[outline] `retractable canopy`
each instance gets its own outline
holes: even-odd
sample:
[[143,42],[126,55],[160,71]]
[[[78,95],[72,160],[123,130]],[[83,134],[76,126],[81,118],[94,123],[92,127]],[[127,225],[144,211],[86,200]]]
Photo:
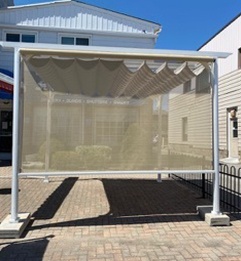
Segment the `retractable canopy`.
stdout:
[[[170,171],[180,173],[215,173],[213,214],[220,214],[219,198],[218,109],[217,58],[227,58],[228,53],[218,53],[135,49],[123,48],[80,47],[56,45],[10,43],[0,42],[1,47],[15,49],[14,109],[13,171],[12,221],[17,221],[17,211],[18,175],[28,173],[32,175],[65,174],[106,173],[166,173]],[[24,91],[20,93],[20,86]],[[23,108],[19,110],[21,103]],[[20,168],[23,173],[19,173]]]
[[[208,63],[213,61],[217,58],[225,58],[228,54],[224,53],[185,51],[159,50],[124,48],[86,47],[75,47],[56,45],[36,44],[33,46],[29,44],[19,44],[20,51],[23,54],[31,72],[33,72],[48,84],[44,88],[50,88],[52,91],[87,95],[93,97],[105,96],[114,98],[123,96],[127,97],[144,98],[151,95],[167,93],[177,86],[186,82],[200,74],[204,69],[209,67]],[[12,48],[11,43],[1,43],[5,47]],[[129,62],[135,60],[134,64]],[[98,81],[98,86],[95,85]]]
[[[188,61],[174,66],[170,61],[170,65],[166,62],[153,62],[149,64],[145,61],[138,66],[139,62],[135,64],[128,64],[128,61],[112,59],[110,60],[102,58],[98,59],[87,59],[73,58],[65,59],[57,57],[31,57],[25,60],[36,80],[39,81],[39,85],[55,92],[86,95],[92,97],[108,97],[115,98],[120,97],[145,98],[152,95],[167,93],[174,88],[190,80],[200,74],[204,70],[205,66],[199,63],[189,65]],[[43,82],[40,82],[40,77]]]

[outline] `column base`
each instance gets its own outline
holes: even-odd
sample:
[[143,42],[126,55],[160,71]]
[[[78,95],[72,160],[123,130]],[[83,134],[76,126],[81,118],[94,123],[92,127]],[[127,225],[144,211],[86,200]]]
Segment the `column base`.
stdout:
[[31,216],[30,213],[18,213],[19,221],[14,223],[10,221],[11,219],[11,215],[9,215],[4,219],[0,225],[0,238],[10,239],[13,238],[20,238],[24,230],[28,224]]
[[219,213],[221,214],[213,214],[212,211],[213,207],[209,205],[205,206],[197,206],[197,210],[200,216],[205,222],[211,226],[229,226],[230,224],[230,218],[225,214]]

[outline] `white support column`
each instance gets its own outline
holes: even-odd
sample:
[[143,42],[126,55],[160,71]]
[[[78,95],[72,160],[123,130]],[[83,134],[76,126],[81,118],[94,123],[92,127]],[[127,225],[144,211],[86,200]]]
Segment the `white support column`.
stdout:
[[19,49],[15,47],[14,54],[14,87],[13,108],[13,131],[12,135],[13,139],[12,152],[12,186],[11,191],[12,189],[11,196],[11,216],[10,221],[11,223],[15,223],[19,221],[18,214],[18,200],[19,182],[18,178],[19,168],[19,130],[20,123],[19,125],[20,97],[20,58]]
[[218,66],[217,59],[216,59],[213,65],[212,75],[213,83],[212,89],[213,107],[213,161],[215,174],[214,172],[213,193],[213,207],[212,214],[218,215],[221,214],[220,211],[220,190],[219,186],[220,186],[219,165],[219,115],[218,111],[219,107],[218,100]]
[[19,85],[20,81],[19,76],[20,72],[19,68],[20,60],[19,49],[15,47],[14,52],[14,81],[13,102],[13,131],[12,160],[12,184],[11,205],[11,217],[10,222],[18,222],[19,218],[18,217],[18,184],[19,162],[19,155],[18,150],[19,150],[18,146],[19,142],[19,109],[20,103],[19,99],[20,93],[20,87]]
[[20,109],[22,99],[20,93],[20,71],[21,61],[20,52],[19,48],[15,47],[14,50],[14,80],[13,115],[13,132],[12,161],[12,176],[11,199],[11,213],[3,221],[0,225],[0,238],[19,238],[23,232],[30,220],[30,213],[19,213],[18,210],[19,183],[20,163],[20,157],[21,153],[20,151],[22,146],[21,135],[22,124],[20,124],[22,111],[22,105]]

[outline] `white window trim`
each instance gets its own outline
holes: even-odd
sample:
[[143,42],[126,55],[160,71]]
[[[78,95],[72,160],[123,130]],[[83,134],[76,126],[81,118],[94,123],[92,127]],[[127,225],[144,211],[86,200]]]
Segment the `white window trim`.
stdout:
[[79,34],[63,33],[59,33],[58,36],[58,44],[61,44],[61,41],[62,37],[67,37],[80,38],[84,38],[89,39],[89,46],[92,46],[92,35],[86,34]]
[[[4,41],[6,41],[6,37],[8,33],[11,34],[19,34],[20,36],[20,40],[22,37],[22,35],[34,35],[35,37],[35,43],[38,43],[38,32],[34,31],[27,31],[21,30],[7,29],[9,30],[4,30],[3,33],[3,37]],[[22,42],[21,40],[20,42]]]

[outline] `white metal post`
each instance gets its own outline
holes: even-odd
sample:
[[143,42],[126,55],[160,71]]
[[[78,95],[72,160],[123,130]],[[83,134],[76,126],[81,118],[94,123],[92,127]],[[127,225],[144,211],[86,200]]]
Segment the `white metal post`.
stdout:
[[217,215],[220,214],[220,190],[219,186],[220,186],[219,165],[219,116],[218,111],[219,107],[218,102],[218,67],[217,58],[213,64],[212,76],[213,82],[212,90],[213,110],[213,162],[215,174],[214,172],[213,193],[213,208],[212,213]]
[[18,179],[19,167],[19,150],[18,146],[19,142],[19,116],[20,94],[20,58],[19,49],[15,47],[14,52],[14,86],[13,107],[13,131],[12,135],[13,139],[12,152],[12,178],[11,199],[11,215],[10,222],[15,223],[13,222],[18,222],[19,218],[18,217],[18,197],[19,183]]

